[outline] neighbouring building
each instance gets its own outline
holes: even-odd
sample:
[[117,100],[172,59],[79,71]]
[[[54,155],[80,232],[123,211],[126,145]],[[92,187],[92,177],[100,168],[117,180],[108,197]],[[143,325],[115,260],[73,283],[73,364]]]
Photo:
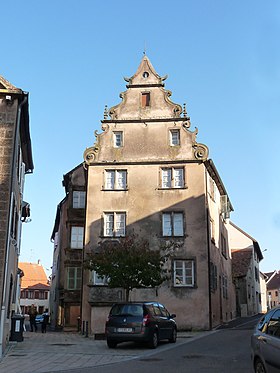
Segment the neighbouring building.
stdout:
[[54,329],[63,327],[66,330],[73,327],[77,328],[78,318],[80,317],[81,307],[82,269],[83,256],[85,213],[85,188],[86,184],[85,179],[85,171],[82,163],[81,164],[63,176],[63,185],[65,189],[66,197],[58,204],[56,217],[51,239],[54,243],[53,262],[52,270],[50,307],[51,317],[51,325]]
[[18,259],[20,252],[21,230],[23,222],[27,222],[30,213],[29,204],[23,201],[23,190],[25,175],[33,172],[33,164],[31,143],[29,125],[29,104],[28,93],[14,86],[0,75],[0,211],[0,300],[1,304],[0,323],[0,359],[9,339],[11,326],[11,318],[13,314],[19,312],[18,287],[18,282],[20,278],[20,273],[18,270]]
[[265,273],[267,277],[266,281],[267,291],[267,303],[268,309],[270,309],[280,304],[280,271],[276,271]]
[[255,239],[232,222],[230,222],[228,226],[229,230],[230,243],[230,247],[232,255],[232,269],[234,281],[236,289],[236,305],[237,309],[236,312],[237,316],[250,316],[262,312],[264,308],[262,304],[262,292],[261,288],[259,264],[263,257],[259,244]]
[[[235,289],[232,281],[231,262],[231,253],[229,249],[228,223],[229,215],[233,209],[224,185],[212,160],[208,158],[208,147],[197,142],[197,129],[191,132],[191,123],[185,108],[170,101],[171,92],[164,88],[164,78],[158,75],[147,56],[144,56],[136,73],[130,78],[126,78],[127,90],[120,95],[123,101],[110,109],[105,108],[101,134],[96,133],[96,143],[84,151],[84,161],[87,174],[87,195],[85,229],[85,253],[96,249],[100,241],[114,240],[134,232],[148,239],[151,250],[160,246],[162,242],[175,241],[182,245],[174,254],[170,263],[171,278],[158,288],[135,290],[131,296],[131,300],[157,300],[165,304],[170,311],[177,314],[177,321],[179,329],[210,329],[235,317]],[[123,289],[112,289],[106,286],[106,282],[95,273],[84,271],[83,284],[82,321],[88,321],[90,333],[97,334],[104,332],[104,325],[109,309],[113,302],[124,300]]]
[[49,299],[50,287],[48,278],[44,269],[39,260],[38,263],[19,262],[19,267],[22,272],[21,282],[20,305],[22,314],[25,315],[29,312],[31,305],[35,305],[34,306],[39,314],[42,314],[46,309],[49,310]]

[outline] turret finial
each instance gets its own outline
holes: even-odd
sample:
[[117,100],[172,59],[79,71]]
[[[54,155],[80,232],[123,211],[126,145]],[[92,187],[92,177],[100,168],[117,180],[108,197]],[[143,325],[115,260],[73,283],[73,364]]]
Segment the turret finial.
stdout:
[[186,104],[185,102],[183,105],[183,117],[186,118],[187,118]]
[[105,121],[108,117],[108,107],[109,106],[105,105],[104,114],[104,119]]

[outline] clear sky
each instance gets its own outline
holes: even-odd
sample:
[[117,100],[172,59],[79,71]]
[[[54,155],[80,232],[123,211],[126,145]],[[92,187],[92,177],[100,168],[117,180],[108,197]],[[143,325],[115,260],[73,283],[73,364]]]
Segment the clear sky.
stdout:
[[39,258],[47,269],[51,267],[53,246],[50,241],[57,205],[64,196],[64,190],[61,183],[63,175],[82,162],[84,149],[95,142],[94,131],[99,131],[105,104],[110,107],[120,102],[119,93],[125,90],[124,76],[132,76],[136,71],[145,50],[156,70],[161,76],[168,74],[165,87],[173,92],[171,100],[182,105],[185,101],[192,124],[191,130],[198,126],[198,141],[207,145],[234,207],[231,220],[259,242],[265,258],[261,263],[261,271],[280,269],[279,248],[280,217],[279,194],[280,174],[279,170],[280,152],[279,146],[280,128],[280,0],[234,0],[144,0],[140,1],[126,0],[49,0],[3,1],[0,7],[1,27],[0,75],[30,94],[30,124],[35,168],[33,175],[27,175],[24,199],[31,204],[32,222],[23,225],[21,261],[36,262]]

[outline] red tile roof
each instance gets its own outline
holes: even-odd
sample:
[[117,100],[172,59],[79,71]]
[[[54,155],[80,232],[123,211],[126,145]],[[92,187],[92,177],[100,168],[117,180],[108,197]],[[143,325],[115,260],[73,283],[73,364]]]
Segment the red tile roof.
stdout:
[[24,289],[32,287],[38,289],[42,289],[49,288],[49,286],[47,276],[42,265],[37,264],[33,263],[21,262],[17,266],[23,271],[24,275],[21,280],[21,289]]

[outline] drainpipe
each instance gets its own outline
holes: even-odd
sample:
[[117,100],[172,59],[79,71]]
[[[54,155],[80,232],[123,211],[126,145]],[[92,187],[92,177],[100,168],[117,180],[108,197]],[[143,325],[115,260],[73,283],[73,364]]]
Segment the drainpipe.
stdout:
[[205,175],[206,195],[205,199],[206,215],[206,219],[207,233],[206,231],[207,237],[207,251],[208,279],[208,290],[209,310],[209,329],[212,330],[212,305],[210,280],[211,276],[210,256],[210,245],[211,247],[210,238],[210,232],[209,219],[209,215],[208,196],[208,190],[207,175],[207,171],[205,167]]
[[6,238],[6,247],[4,271],[4,280],[2,298],[1,303],[1,309],[0,332],[0,360],[3,355],[3,347],[4,325],[4,321],[6,317],[6,305],[5,307],[6,299],[6,294],[7,280],[9,259],[11,235],[10,234],[11,225],[13,210],[12,208],[14,195],[13,190],[14,178],[16,171],[16,163],[18,147],[19,139],[19,134],[21,113],[23,105],[26,104],[28,95],[27,93],[23,93],[24,98],[22,102],[18,106],[17,118],[15,132],[15,141],[14,145],[12,162],[11,167],[11,178],[10,187],[11,195],[9,209],[9,217]]

